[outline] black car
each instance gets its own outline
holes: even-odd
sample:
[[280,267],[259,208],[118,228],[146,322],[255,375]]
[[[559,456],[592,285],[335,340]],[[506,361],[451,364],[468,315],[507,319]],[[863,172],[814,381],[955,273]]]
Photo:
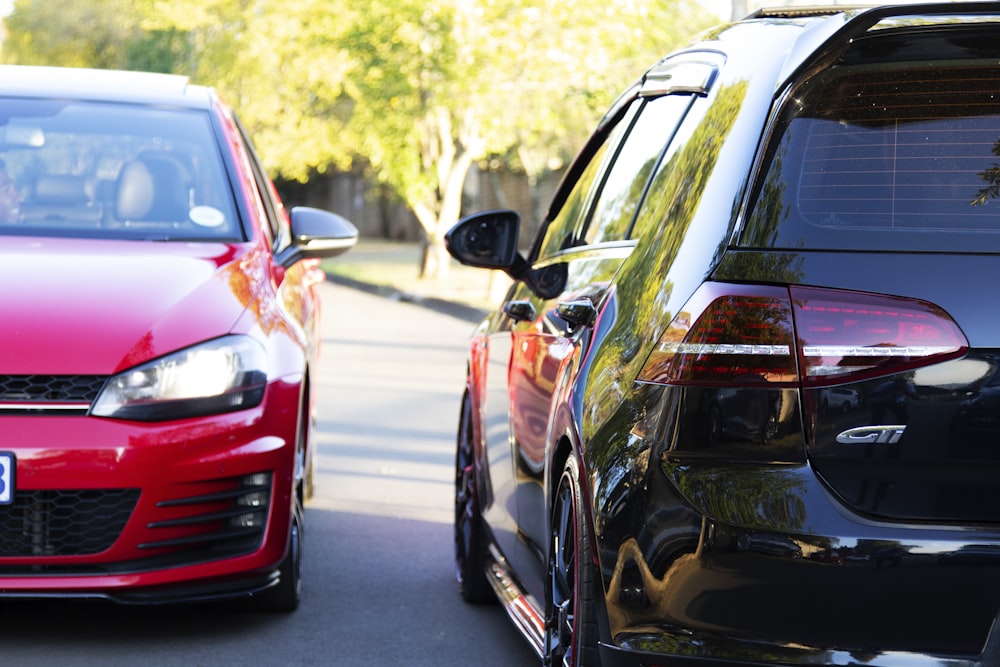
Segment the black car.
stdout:
[[[519,216],[511,211],[489,211],[460,220],[447,237],[451,254],[467,265],[504,270],[515,280],[503,304],[473,333],[456,459],[455,552],[461,594],[470,603],[498,597],[547,665],[1000,665],[1000,408],[990,397],[1000,362],[1000,153],[1000,2],[878,7],[769,10],[715,30],[657,63],[613,105],[566,174],[531,249],[518,249]],[[831,395],[851,397],[832,408]]]

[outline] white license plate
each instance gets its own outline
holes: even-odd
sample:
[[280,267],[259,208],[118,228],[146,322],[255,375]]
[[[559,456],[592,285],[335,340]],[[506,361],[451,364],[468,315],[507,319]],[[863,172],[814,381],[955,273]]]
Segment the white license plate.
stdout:
[[13,502],[14,494],[15,466],[15,461],[14,454],[6,452],[0,452],[0,505],[5,505]]

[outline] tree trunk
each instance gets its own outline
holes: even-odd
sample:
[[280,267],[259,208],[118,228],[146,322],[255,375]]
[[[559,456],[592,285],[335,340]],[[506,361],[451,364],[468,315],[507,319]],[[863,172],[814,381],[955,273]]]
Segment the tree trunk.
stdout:
[[435,199],[411,204],[425,235],[425,245],[422,255],[420,279],[444,280],[448,277],[450,266],[450,257],[445,246],[444,238],[446,233],[458,220],[461,213],[462,195],[467,174],[476,158],[485,151],[485,143],[477,131],[478,126],[472,115],[462,119],[458,141],[452,135],[453,122],[448,110],[440,109],[430,114],[430,125],[436,129],[436,140],[428,144],[437,149],[424,156],[426,162],[436,162],[438,182]]
[[431,279],[441,281],[447,280],[450,274],[450,267],[451,257],[447,250],[442,238],[440,242],[434,243],[429,241],[425,241],[422,253],[422,260],[420,272],[421,279]]
[[472,154],[468,151],[462,151],[455,159],[447,178],[441,183],[441,201],[435,214],[429,206],[413,207],[422,226],[425,236],[425,247],[423,252],[420,275],[422,279],[444,280],[448,278],[450,267],[450,256],[447,251],[444,241],[445,234],[458,220],[461,210],[461,200],[465,179],[473,161]]

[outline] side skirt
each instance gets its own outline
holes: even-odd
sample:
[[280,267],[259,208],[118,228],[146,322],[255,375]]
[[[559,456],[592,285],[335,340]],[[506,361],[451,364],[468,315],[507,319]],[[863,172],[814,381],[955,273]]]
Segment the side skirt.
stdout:
[[543,615],[535,608],[515,581],[505,564],[505,560],[491,544],[490,553],[492,560],[486,570],[487,578],[498,598],[517,628],[527,640],[540,659],[544,656],[545,623]]

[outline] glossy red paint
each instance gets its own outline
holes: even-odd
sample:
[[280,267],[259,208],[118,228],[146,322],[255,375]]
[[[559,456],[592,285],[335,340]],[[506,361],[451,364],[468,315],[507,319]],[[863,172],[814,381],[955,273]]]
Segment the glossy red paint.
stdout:
[[[41,419],[31,416],[0,416],[0,449],[15,452],[18,462],[18,493],[50,489],[107,489],[141,486],[143,492],[128,523],[110,549],[91,555],[0,558],[0,595],[57,592],[64,595],[92,594],[117,598],[137,589],[168,584],[200,585],[211,589],[222,579],[236,576],[255,577],[274,568],[284,557],[291,515],[289,509],[294,492],[294,460],[303,377],[270,383],[264,405],[250,410],[175,422],[141,424],[88,417],[64,417]],[[110,564],[138,563],[152,557],[170,555],[171,549],[144,549],[140,545],[171,538],[182,539],[205,528],[152,529],[150,525],[193,514],[189,507],[160,507],[165,502],[226,489],[225,481],[262,471],[273,473],[272,506],[260,548],[233,558],[121,574],[48,576],[14,576],[19,566],[50,567],[84,572]]]
[[228,332],[246,308],[250,293],[233,287],[248,281],[250,247],[215,244],[193,244],[178,248],[175,244],[140,244],[130,241],[0,237],[0,278],[5,284],[22,286],[0,292],[0,312],[17,314],[0,332],[0,349],[4,349],[4,372],[11,374],[110,374],[170,351]]
[[[268,590],[267,607],[294,610],[298,600],[297,539],[311,456],[310,428],[315,402],[309,375],[319,350],[318,258],[346,251],[357,231],[337,216],[312,211],[304,232],[283,205],[231,110],[208,89],[189,85],[183,78],[80,70],[68,77],[60,70],[9,67],[9,76],[0,76],[0,96],[26,107],[49,95],[100,119],[105,108],[155,133],[138,142],[131,134],[107,145],[103,162],[94,161],[84,176],[115,188],[107,200],[73,204],[0,228],[0,280],[9,287],[0,294],[0,451],[15,461],[13,504],[0,506],[0,597],[96,596],[137,604],[253,595]],[[125,214],[126,160],[143,161],[142,142],[156,146],[161,160],[185,156],[170,145],[194,144],[187,168],[199,169],[181,202],[183,213],[135,222]],[[56,385],[83,377],[93,386],[94,397],[55,399],[32,384],[37,377]],[[217,139],[217,146],[206,146],[179,130],[172,136],[158,125],[173,114]],[[211,355],[190,354],[217,340],[243,351],[222,370]],[[20,163],[29,205],[35,174],[22,165],[41,163],[68,183],[80,174],[59,172],[59,157]],[[129,396],[138,413],[95,408],[101,395]],[[158,389],[176,366],[196,370],[182,380],[182,396]],[[52,109],[24,111],[24,122],[45,125]],[[114,127],[81,142],[86,148],[104,140]],[[229,378],[226,391],[209,390],[219,376]],[[66,123],[52,126],[52,134],[66,133]],[[81,125],[80,135],[93,131],[93,125]],[[232,389],[234,403],[221,402]],[[107,161],[121,162],[112,174]],[[198,177],[215,178],[209,188]]]

